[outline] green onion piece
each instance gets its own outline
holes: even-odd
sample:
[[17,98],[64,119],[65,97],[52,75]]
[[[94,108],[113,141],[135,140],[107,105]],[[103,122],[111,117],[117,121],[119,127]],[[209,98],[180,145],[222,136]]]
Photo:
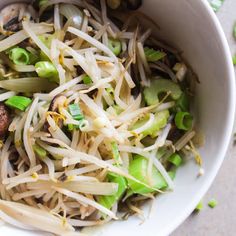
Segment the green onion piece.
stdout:
[[114,105],[112,106],[118,116],[120,114],[124,111],[123,110],[120,106],[116,105]]
[[169,175],[172,180],[174,180],[176,175],[176,170],[172,169],[174,170],[168,171],[168,173]]
[[[148,179],[147,175],[148,165],[148,160],[140,155],[136,155],[132,161],[130,162],[129,169],[129,174],[133,176],[133,177],[147,185],[148,185]],[[163,189],[167,187],[168,186],[166,182],[158,170],[153,166],[152,171],[152,179],[153,183],[152,187],[158,189]],[[131,189],[134,193],[141,194],[145,194],[154,192],[154,190],[145,186],[145,185],[136,182],[132,180],[128,179],[128,184]]]
[[212,208],[216,207],[218,203],[215,199],[211,199],[208,203],[208,205],[211,209]]
[[201,200],[196,207],[195,210],[199,212],[200,211],[203,209],[203,202]]
[[223,4],[224,0],[210,0],[210,4],[212,8],[215,12],[218,12],[220,8]]
[[118,163],[120,159],[120,156],[117,143],[113,141],[111,144],[112,156],[113,154],[114,161],[115,159]]
[[193,118],[191,114],[187,112],[177,112],[176,116],[175,117],[175,123],[178,129],[183,130],[190,130],[192,128]]
[[68,129],[69,131],[73,131],[76,127],[72,124],[68,124]]
[[[155,114],[155,118],[151,126],[142,132],[143,136],[144,137],[148,135],[149,135],[154,138],[155,137],[157,136],[157,132],[161,129],[166,126],[169,116],[170,115],[168,110],[164,110],[164,111],[159,112]],[[136,122],[131,128],[133,130],[134,130],[145,125],[146,121],[147,123],[149,119],[149,114],[148,114],[141,119]]]
[[236,65],[236,56],[235,54],[232,58],[233,62],[233,65]]
[[22,96],[12,96],[12,97],[8,99],[8,100],[4,103],[8,106],[12,108],[18,109],[22,111],[25,111],[27,107],[31,104],[32,100],[29,98]]
[[35,64],[36,71],[39,77],[44,78],[52,79],[54,78],[58,78],[58,74],[57,70],[53,64],[51,62],[47,61],[40,61]]
[[17,47],[12,49],[11,49],[9,53],[9,58],[15,63],[13,64],[20,65],[25,65],[29,64],[30,59],[29,52],[22,48]]
[[151,80],[151,84],[150,87],[145,87],[144,92],[144,98],[147,104],[148,105],[152,105],[157,104],[163,95],[164,94],[170,93],[170,97],[174,100],[178,100],[182,94],[182,92],[180,86],[176,83],[175,83],[170,80],[159,78],[161,79]]
[[108,176],[108,181],[110,182],[117,183],[118,185],[118,190],[116,194],[108,196],[100,196],[98,200],[99,204],[100,204],[109,209],[111,209],[114,204],[118,201],[119,201],[122,196],[123,195],[127,188],[127,183],[125,178],[121,176],[117,175],[113,173],[109,173]]
[[233,34],[235,41],[236,39],[236,24],[235,22],[233,29]]
[[47,155],[47,151],[41,147],[36,144],[34,144],[33,147],[33,149],[36,154],[39,158],[44,159]]
[[41,35],[37,37],[44,43],[46,47],[50,48],[51,47],[51,43],[54,38],[54,35],[48,34],[44,34],[46,35]]
[[84,119],[84,117],[80,109],[79,105],[75,104],[72,104],[68,106],[69,110],[69,111],[73,118],[75,120],[79,121]]
[[189,98],[187,94],[186,93],[182,93],[182,94],[178,100],[176,102],[176,106],[178,110],[183,111],[188,111],[189,109],[189,104],[190,106],[189,102]]
[[166,53],[156,50],[155,50],[151,48],[145,47],[144,50],[146,58],[148,62],[155,62],[162,59],[166,56]]
[[86,75],[83,77],[83,83],[85,84],[89,84],[93,83],[93,82],[90,76]]
[[40,59],[39,55],[33,54],[34,53],[29,53],[29,64],[33,65],[39,61]]
[[182,159],[179,154],[175,153],[171,155],[168,159],[168,161],[177,167],[179,167],[181,165],[182,161]]
[[119,40],[115,39],[113,39],[109,38],[108,43],[108,47],[117,57],[121,52],[121,42]]

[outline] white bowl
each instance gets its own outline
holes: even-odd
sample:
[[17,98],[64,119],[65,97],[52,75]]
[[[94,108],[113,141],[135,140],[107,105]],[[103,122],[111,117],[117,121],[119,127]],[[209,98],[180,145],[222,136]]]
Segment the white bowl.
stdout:
[[[206,138],[205,146],[200,151],[203,158],[205,173],[203,177],[197,178],[198,168],[194,162],[190,161],[179,170],[175,182],[175,190],[171,193],[165,194],[157,198],[154,204],[150,215],[142,225],[138,218],[132,217],[125,221],[113,222],[104,226],[85,230],[93,235],[108,236],[112,235],[116,236],[120,235],[125,236],[151,236],[155,235],[159,236],[168,235],[187,218],[208,189],[215,177],[224,158],[230,139],[233,126],[235,105],[235,95],[234,72],[232,64],[230,51],[225,37],[221,27],[214,13],[210,8],[207,0],[145,0],[142,11],[156,21],[160,28],[156,33],[157,37],[163,39],[183,51],[183,55],[198,75],[201,83],[196,87],[195,107],[195,111],[197,118],[198,128],[204,131]],[[9,235],[13,236],[22,235],[43,235],[19,230],[8,226],[1,227],[1,235]],[[1,3],[5,2],[9,3],[11,1],[1,1]]]

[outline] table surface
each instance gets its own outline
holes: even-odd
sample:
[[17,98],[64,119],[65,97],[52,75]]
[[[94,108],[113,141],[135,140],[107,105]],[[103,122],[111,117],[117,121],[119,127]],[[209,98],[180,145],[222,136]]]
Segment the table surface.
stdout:
[[[203,199],[204,208],[201,212],[197,214],[192,214],[171,236],[236,236],[236,219],[235,215],[236,211],[236,180],[235,176],[236,164],[236,145],[234,148],[232,144],[230,146],[224,162],[213,184]],[[236,23],[236,0],[226,0],[217,15],[223,28],[230,46],[232,54],[236,54],[236,42],[232,35],[232,31],[234,23]],[[218,205],[213,209],[209,208],[207,204],[213,197],[218,201]]]

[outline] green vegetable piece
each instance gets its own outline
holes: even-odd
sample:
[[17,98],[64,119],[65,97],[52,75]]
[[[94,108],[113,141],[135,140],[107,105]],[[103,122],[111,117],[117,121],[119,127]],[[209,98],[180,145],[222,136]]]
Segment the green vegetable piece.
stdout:
[[189,98],[186,93],[182,93],[182,94],[178,100],[176,101],[176,105],[177,109],[179,109],[181,111],[188,111],[189,109],[190,104],[189,103]]
[[[169,116],[170,115],[168,110],[164,110],[164,111],[159,112],[155,114],[155,118],[154,121],[151,126],[144,131],[142,133],[144,137],[148,135],[149,135],[152,137],[156,137],[156,135],[158,131],[166,126]],[[145,117],[140,120],[139,120],[133,125],[132,130],[134,130],[142,126],[147,122],[148,122],[149,118],[149,114],[148,113]]]
[[113,141],[111,144],[111,148],[113,157],[118,163],[120,159],[120,156],[117,143]]
[[36,154],[39,158],[44,159],[47,155],[47,151],[41,147],[36,144],[34,144],[33,147],[33,149]]
[[180,97],[182,93],[181,89],[179,85],[175,83],[170,80],[159,78],[161,79],[152,80],[151,83],[150,87],[146,87],[144,90],[144,97],[147,104],[148,105],[153,105],[159,102],[160,98],[160,95],[170,92],[170,97],[174,100],[178,100]]
[[113,107],[117,115],[121,114],[123,111],[123,110],[120,106],[116,105],[111,106]]
[[146,58],[148,62],[155,62],[162,59],[166,56],[166,53],[156,50],[155,50],[151,48],[145,47],[144,50]]
[[108,47],[117,57],[121,52],[121,42],[119,40],[115,39],[113,39],[109,38],[108,43]]
[[54,38],[54,35],[46,34],[45,35],[41,35],[37,37],[44,43],[46,47],[50,48],[51,47],[51,43]]
[[[148,179],[147,175],[148,161],[147,159],[139,155],[136,155],[132,161],[130,162],[129,169],[129,174],[133,176],[133,177],[147,185],[148,185]],[[151,187],[158,189],[163,189],[167,187],[168,186],[166,182],[158,170],[153,166],[152,171],[152,176],[153,186]],[[134,193],[141,194],[153,193],[154,191],[153,189],[149,188],[142,184],[135,182],[134,180],[128,179],[128,184],[131,189]]]
[[208,205],[211,209],[212,208],[216,207],[218,203],[215,199],[211,199],[208,203]]
[[235,22],[233,29],[233,34],[235,41],[236,39],[236,24]]
[[187,112],[177,112],[176,116],[175,117],[175,123],[178,129],[182,130],[186,130],[186,131],[191,129],[192,128],[193,118],[191,114]]
[[74,119],[78,121],[83,120],[84,118],[83,114],[82,113],[78,104],[72,104],[68,106],[69,110],[69,111],[73,118]]
[[76,127],[72,124],[68,124],[68,128],[67,126],[68,130],[69,131],[73,131],[75,128]]
[[108,209],[111,209],[114,204],[118,201],[119,201],[122,196],[126,190],[127,188],[127,182],[125,178],[121,176],[117,175],[113,173],[109,173],[108,176],[108,181],[110,182],[117,183],[118,185],[118,191],[114,195],[106,196],[100,196],[98,200],[99,203]]
[[85,84],[89,84],[93,83],[92,78],[91,80],[90,76],[86,75],[83,77],[83,83]]
[[8,100],[4,103],[8,106],[12,108],[19,109],[17,110],[25,111],[27,107],[31,104],[32,100],[29,98],[22,96],[12,96],[12,97],[8,99]]
[[220,8],[223,4],[224,0],[210,0],[210,4],[212,8],[215,12],[218,12]]
[[168,159],[168,161],[177,167],[179,167],[181,165],[182,161],[182,159],[179,154],[175,153],[171,155]]
[[200,211],[203,209],[203,202],[201,200],[196,207],[195,210],[199,212]]
[[19,65],[25,65],[29,64],[30,58],[29,52],[22,48],[17,47],[12,49],[9,52],[9,57],[13,62],[14,64]]
[[235,54],[232,58],[233,62],[233,65],[236,65],[236,56]]
[[168,172],[169,175],[172,180],[174,180],[176,175],[176,170],[172,170]]
[[29,53],[29,64],[33,65],[37,62],[38,62],[40,58],[38,57],[40,56],[32,53]]
[[43,78],[47,78],[53,80],[57,78],[58,80],[58,74],[57,70],[53,64],[51,62],[47,61],[40,61],[35,64],[36,71],[39,77]]

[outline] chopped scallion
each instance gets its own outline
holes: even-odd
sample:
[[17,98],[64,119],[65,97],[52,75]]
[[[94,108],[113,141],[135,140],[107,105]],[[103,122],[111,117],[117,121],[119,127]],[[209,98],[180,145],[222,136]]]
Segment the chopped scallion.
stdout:
[[211,199],[208,203],[208,205],[211,209],[212,208],[216,207],[218,203],[215,199]]
[[117,56],[121,53],[121,43],[120,41],[116,39],[111,39],[111,37],[108,41],[108,46],[111,51]]
[[35,64],[36,71],[39,77],[44,78],[52,79],[57,78],[58,80],[58,74],[57,70],[53,64],[51,62],[47,61],[40,61]]
[[147,59],[148,62],[155,62],[162,59],[166,56],[166,53],[156,50],[155,50],[151,48],[145,47],[144,49],[145,55]]
[[179,154],[175,153],[171,155],[168,159],[168,161],[177,167],[181,165],[182,161],[182,159]]
[[41,147],[36,144],[34,144],[33,147],[33,149],[37,156],[42,159],[46,157],[47,155],[47,151]]
[[187,112],[177,112],[176,116],[175,117],[175,123],[178,129],[182,130],[186,130],[186,131],[191,129],[192,127],[193,118],[191,114]]
[[83,77],[83,83],[86,84],[91,84],[93,82],[90,76],[86,75]]
[[11,49],[9,52],[9,58],[12,60],[14,64],[19,65],[25,65],[29,64],[30,59],[30,55],[28,51],[27,51],[23,48],[16,47],[16,48]]
[[8,100],[4,103],[8,106],[12,108],[19,109],[17,110],[25,111],[27,107],[31,104],[32,100],[29,98],[22,96],[12,96],[12,97],[8,99]]
[[79,121],[84,119],[84,117],[82,113],[78,104],[71,104],[68,106],[69,110],[69,111],[74,120],[75,120]]
[[200,211],[203,209],[203,202],[201,200],[197,205],[195,209],[195,210],[199,212]]

